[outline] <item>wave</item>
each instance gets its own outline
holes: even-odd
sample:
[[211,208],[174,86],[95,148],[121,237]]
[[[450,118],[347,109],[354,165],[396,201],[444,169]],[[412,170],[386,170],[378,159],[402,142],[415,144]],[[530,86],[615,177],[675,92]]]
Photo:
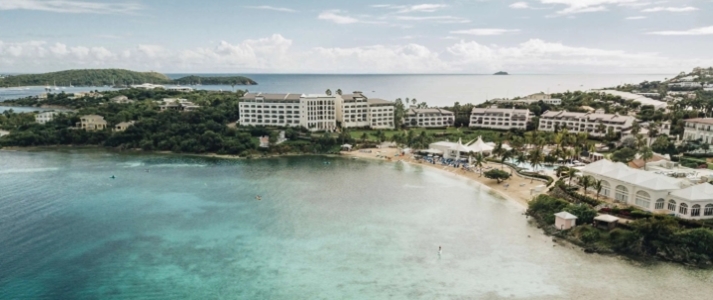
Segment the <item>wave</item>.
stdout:
[[58,171],[60,169],[58,168],[27,168],[25,169],[14,169],[0,170],[0,174],[23,173],[27,173],[44,172]]
[[154,165],[144,165],[145,167],[149,168],[172,168],[191,167],[205,167],[208,165],[204,164],[156,164]]

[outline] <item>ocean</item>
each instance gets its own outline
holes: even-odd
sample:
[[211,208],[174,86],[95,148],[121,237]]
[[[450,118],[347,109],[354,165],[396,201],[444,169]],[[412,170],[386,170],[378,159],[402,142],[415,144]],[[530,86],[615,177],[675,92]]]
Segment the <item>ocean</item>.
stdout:
[[712,271],[691,269],[668,263],[643,264],[618,257],[584,253],[581,249],[557,244],[525,220],[521,204],[501,198],[483,186],[442,171],[407,164],[323,156],[289,157],[258,160],[224,160],[175,155],[131,154],[66,148],[53,151],[0,151],[0,299],[598,299],[709,299],[713,291]]
[[[505,76],[483,75],[347,75],[283,74],[231,74],[234,75],[244,75],[256,81],[259,85],[249,86],[236,86],[235,89],[247,89],[252,92],[288,93],[302,93],[309,94],[324,93],[328,88],[335,92],[339,89],[346,93],[354,91],[363,91],[368,97],[379,98],[393,101],[397,98],[416,98],[418,102],[425,102],[430,106],[449,106],[456,102],[477,104],[493,98],[511,98],[539,92],[547,92],[551,93],[602,88],[625,84],[634,84],[646,81],[662,80],[675,76],[671,74],[646,74],[642,75],[632,74],[542,75],[511,75]],[[0,88],[0,101],[35,95],[44,94],[44,87],[24,87],[20,88]],[[63,87],[59,92],[64,91],[68,93],[92,90],[106,90],[112,88],[104,87]],[[231,91],[232,87],[228,85],[192,86],[201,89]],[[188,75],[215,76],[226,76],[230,74],[166,74],[172,78],[179,78]]]

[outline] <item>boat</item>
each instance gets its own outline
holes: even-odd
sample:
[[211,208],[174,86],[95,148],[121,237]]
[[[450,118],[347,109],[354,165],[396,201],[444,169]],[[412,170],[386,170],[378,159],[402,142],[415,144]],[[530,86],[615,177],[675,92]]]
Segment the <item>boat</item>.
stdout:
[[254,198],[259,201],[261,200],[261,196],[258,195]]

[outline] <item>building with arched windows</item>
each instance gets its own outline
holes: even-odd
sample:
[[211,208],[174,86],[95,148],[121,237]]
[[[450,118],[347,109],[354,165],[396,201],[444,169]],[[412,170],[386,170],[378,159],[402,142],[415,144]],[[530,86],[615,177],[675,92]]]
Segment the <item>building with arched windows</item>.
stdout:
[[604,197],[611,198],[618,202],[627,204],[650,212],[671,214],[681,218],[692,219],[702,219],[713,218],[713,185],[708,183],[694,184],[687,180],[674,178],[664,175],[631,168],[622,163],[617,163],[604,159],[585,166],[581,171],[583,175],[590,175],[597,180],[601,180],[602,188],[599,194]]

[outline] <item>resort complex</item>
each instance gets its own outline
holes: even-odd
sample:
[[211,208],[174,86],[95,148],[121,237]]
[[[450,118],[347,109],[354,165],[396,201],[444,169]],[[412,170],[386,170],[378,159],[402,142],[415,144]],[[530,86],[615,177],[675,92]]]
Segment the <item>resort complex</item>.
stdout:
[[713,218],[713,185],[700,182],[701,178],[676,178],[653,172],[631,168],[622,163],[617,163],[604,159],[588,165],[580,170],[583,176],[591,176],[601,181],[602,188],[600,194],[605,197],[611,198],[618,202],[634,206],[643,210],[656,213],[673,214],[681,218],[692,219]]
[[454,124],[455,116],[453,112],[438,108],[410,108],[406,110],[404,117],[404,123],[411,127],[434,128],[441,128],[451,126]]
[[526,109],[515,109],[487,108],[473,108],[470,119],[470,127],[474,127],[496,129],[504,130],[517,129],[525,130],[530,119],[531,112]]
[[243,96],[239,104],[240,124],[247,126],[265,126],[304,127],[311,131],[333,131],[337,129],[337,121],[341,124],[342,128],[394,129],[394,102],[374,98],[370,99],[361,92],[356,91],[351,94],[340,95],[316,94],[276,94],[248,93]]
[[629,130],[636,119],[630,116],[621,116],[617,114],[607,114],[600,111],[593,113],[582,113],[562,111],[547,111],[540,116],[539,125],[538,129],[542,131],[548,131],[552,132],[565,128],[571,132],[585,132],[592,136],[602,136],[609,132],[618,133]]

